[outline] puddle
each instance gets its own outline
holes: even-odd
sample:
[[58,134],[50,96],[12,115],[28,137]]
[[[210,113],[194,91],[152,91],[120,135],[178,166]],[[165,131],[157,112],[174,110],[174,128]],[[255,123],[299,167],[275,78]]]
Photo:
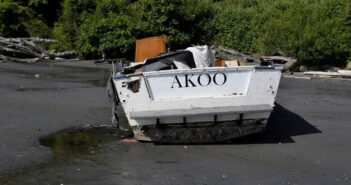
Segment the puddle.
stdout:
[[[38,184],[36,177],[41,176],[47,177],[47,179],[52,179],[52,176],[57,175],[57,168],[64,168],[73,164],[78,166],[74,168],[88,168],[83,166],[79,167],[79,165],[83,165],[78,161],[82,160],[96,166],[96,156],[93,155],[103,152],[105,148],[115,147],[122,140],[130,136],[129,132],[120,131],[116,134],[116,130],[113,126],[107,125],[86,125],[88,126],[73,127],[62,130],[40,138],[39,139],[40,144],[46,147],[50,147],[53,152],[53,156],[49,160],[31,165],[9,173],[4,176],[0,176],[0,184],[5,184],[13,182],[9,184],[23,184],[23,181],[32,180],[28,182],[24,184]],[[70,177],[74,176],[70,171]],[[57,185],[62,183],[53,183]]]
[[98,125],[100,126],[92,125],[87,126],[75,127],[68,128],[54,133],[40,138],[39,140],[40,144],[44,146],[49,147],[53,150],[54,154],[59,154],[59,156],[66,155],[86,155],[93,154],[105,145],[109,143],[116,143],[125,138],[125,136],[128,134],[121,131],[117,134],[115,129],[113,126],[105,125]]

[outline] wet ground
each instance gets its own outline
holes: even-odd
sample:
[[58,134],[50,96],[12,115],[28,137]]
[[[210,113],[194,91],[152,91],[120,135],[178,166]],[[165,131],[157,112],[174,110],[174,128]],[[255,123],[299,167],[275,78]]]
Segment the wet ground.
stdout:
[[351,184],[351,82],[336,80],[312,80],[283,78],[280,85],[276,106],[269,121],[267,129],[264,133],[222,144],[196,145],[157,145],[149,143],[121,142],[124,138],[116,134],[110,125],[110,109],[104,86],[110,72],[110,65],[95,65],[88,62],[67,62],[63,63],[48,63],[26,64],[0,63],[0,184],[60,185],[65,184],[103,185],[116,184],[288,184]]

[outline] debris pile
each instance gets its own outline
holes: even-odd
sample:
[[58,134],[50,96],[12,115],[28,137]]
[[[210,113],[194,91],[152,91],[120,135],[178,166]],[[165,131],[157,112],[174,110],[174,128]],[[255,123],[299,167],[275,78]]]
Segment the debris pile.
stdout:
[[243,61],[246,63],[254,62],[256,63],[260,63],[260,60],[256,59],[249,55],[244,54],[232,49],[226,48],[222,46],[218,46],[213,48],[215,50],[216,54],[216,58],[223,59],[232,60],[236,60]]
[[252,65],[256,64],[263,65],[270,65],[274,64],[275,65],[282,66],[284,71],[292,70],[297,64],[297,62],[298,62],[296,58],[281,56],[262,56],[259,58],[255,58],[252,56],[244,54],[232,49],[226,48],[222,46],[217,46],[219,47],[214,47],[214,49],[216,53],[216,58],[227,60],[231,60],[231,61],[235,60],[239,62],[239,65],[244,65],[242,64],[248,65]]
[[34,38],[35,37],[27,38],[8,38],[0,37],[0,62],[6,62],[4,61],[12,62],[29,63],[33,63],[38,61],[49,60],[71,59],[77,57],[77,53],[75,51],[57,52],[51,52],[46,50],[37,43],[49,44],[60,43],[59,41],[50,39]]

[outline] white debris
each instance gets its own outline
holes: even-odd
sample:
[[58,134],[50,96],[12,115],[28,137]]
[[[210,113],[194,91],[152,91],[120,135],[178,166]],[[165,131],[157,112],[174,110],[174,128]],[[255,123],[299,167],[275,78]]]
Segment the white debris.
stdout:
[[190,69],[190,68],[185,62],[179,61],[174,61],[174,63],[178,70],[179,69]]
[[194,60],[195,63],[197,68],[202,68],[215,66],[215,56],[212,52],[210,48],[206,45],[202,46],[199,46],[189,47],[185,49],[191,52],[192,52]]

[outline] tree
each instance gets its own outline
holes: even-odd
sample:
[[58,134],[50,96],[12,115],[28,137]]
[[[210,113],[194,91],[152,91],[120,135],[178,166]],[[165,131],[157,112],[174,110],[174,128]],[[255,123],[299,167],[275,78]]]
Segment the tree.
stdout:
[[58,23],[55,24],[54,32],[54,36],[64,43],[65,44],[65,48],[70,49],[74,49],[75,47],[75,43],[79,34],[80,28],[81,25],[88,16],[88,15],[93,13],[95,11],[96,5],[96,0],[64,0],[63,3],[63,12]]
[[27,30],[26,29],[25,22],[29,20],[32,15],[31,16],[30,10],[26,7],[22,6],[15,2],[7,1],[3,1],[5,2],[0,2],[0,35],[4,37],[14,37],[29,36],[29,34]]
[[156,2],[152,0],[141,0],[133,3],[128,1],[118,0],[108,0],[98,3],[96,12],[87,19],[82,26],[79,38],[77,44],[79,52],[84,56],[97,56],[97,53],[104,51],[108,57],[126,57],[132,59],[134,56],[135,39],[164,34],[167,35],[171,49],[177,49],[187,47],[194,43],[199,44],[203,44],[207,41],[205,27],[212,14],[210,6],[210,1],[193,1],[189,0],[177,1],[163,0]]

